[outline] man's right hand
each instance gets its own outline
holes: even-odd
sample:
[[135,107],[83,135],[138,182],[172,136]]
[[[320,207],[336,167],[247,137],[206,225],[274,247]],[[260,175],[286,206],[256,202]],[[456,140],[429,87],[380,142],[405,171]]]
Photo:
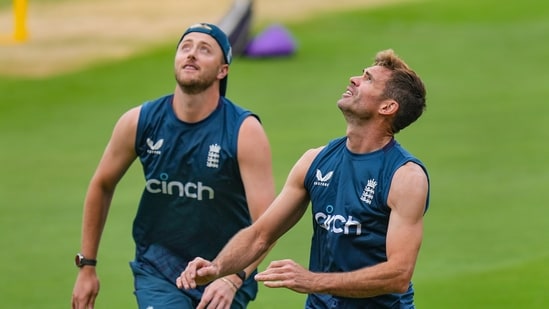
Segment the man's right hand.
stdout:
[[219,271],[217,266],[211,262],[207,260],[197,257],[193,261],[189,262],[186,268],[176,280],[176,284],[178,288],[191,289],[196,288],[197,285],[204,285],[218,278]]
[[93,309],[94,307],[95,300],[99,292],[100,287],[100,283],[95,270],[95,266],[85,266],[80,269],[73,291],[72,298],[72,309]]

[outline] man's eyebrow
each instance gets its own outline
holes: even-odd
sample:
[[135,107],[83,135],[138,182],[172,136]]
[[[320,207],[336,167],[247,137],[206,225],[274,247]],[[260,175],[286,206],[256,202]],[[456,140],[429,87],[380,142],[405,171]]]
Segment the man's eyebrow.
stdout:
[[367,76],[369,79],[373,79],[373,77],[369,72],[367,68],[366,67],[363,71],[363,74]]
[[184,42],[190,42],[197,45],[201,45],[214,46],[207,41],[206,40],[190,38],[185,38],[181,41]]

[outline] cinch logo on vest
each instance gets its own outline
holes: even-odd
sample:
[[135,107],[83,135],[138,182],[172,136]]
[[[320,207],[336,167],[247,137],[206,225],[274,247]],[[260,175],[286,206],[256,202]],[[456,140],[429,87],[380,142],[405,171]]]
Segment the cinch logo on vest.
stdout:
[[184,197],[191,198],[199,200],[210,199],[210,200],[214,199],[215,192],[212,188],[205,185],[201,182],[194,183],[192,182],[183,183],[179,181],[168,181],[168,174],[164,173],[160,175],[160,179],[151,179],[147,180],[146,185],[146,190],[153,194],[158,194],[175,195],[180,197]]
[[163,139],[158,140],[156,143],[152,140],[153,139],[147,138],[146,142],[149,149],[147,149],[147,153],[159,155],[161,154],[161,151],[159,150],[162,146],[164,141]]
[[333,175],[333,171],[328,172],[326,175],[323,175],[321,171],[318,168],[316,171],[316,177],[317,181],[314,182],[313,185],[320,186],[328,187],[329,185],[329,181]]
[[314,214],[315,221],[319,226],[325,229],[330,232],[338,234],[343,234],[347,235],[352,234],[361,235],[361,222],[354,220],[352,216],[348,216],[346,219],[343,215],[330,215],[320,212]]

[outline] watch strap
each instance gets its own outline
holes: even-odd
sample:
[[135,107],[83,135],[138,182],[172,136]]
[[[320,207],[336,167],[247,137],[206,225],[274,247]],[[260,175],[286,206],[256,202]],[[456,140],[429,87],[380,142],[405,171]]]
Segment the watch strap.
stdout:
[[76,266],[80,268],[84,266],[96,266],[97,264],[97,260],[95,259],[91,259],[85,258],[85,256],[80,253],[79,252],[76,256],[75,261]]
[[237,273],[236,274],[242,281],[243,283],[246,279],[246,273],[243,269],[242,271],[240,271]]

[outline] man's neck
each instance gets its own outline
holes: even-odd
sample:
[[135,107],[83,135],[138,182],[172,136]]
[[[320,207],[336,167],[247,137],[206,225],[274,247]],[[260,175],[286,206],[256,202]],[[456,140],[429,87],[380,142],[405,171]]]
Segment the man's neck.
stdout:
[[218,91],[210,88],[205,91],[198,94],[188,94],[183,92],[180,87],[176,87],[173,98],[172,107],[177,118],[188,123],[196,123],[206,118],[217,108],[220,96]]
[[373,126],[367,127],[356,127],[348,126],[346,134],[347,138],[347,148],[352,152],[358,154],[363,154],[373,152],[383,148],[385,146],[392,140],[394,136],[391,132],[382,129],[378,126],[374,127]]

